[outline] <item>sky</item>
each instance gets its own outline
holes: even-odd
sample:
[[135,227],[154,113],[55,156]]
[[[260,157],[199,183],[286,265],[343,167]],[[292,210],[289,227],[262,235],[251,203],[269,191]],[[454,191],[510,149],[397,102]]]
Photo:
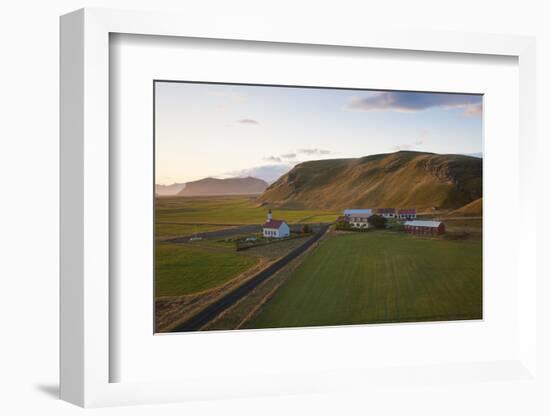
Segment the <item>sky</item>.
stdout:
[[209,177],[255,176],[271,182],[298,163],[309,160],[362,157],[367,155],[405,150],[425,151],[435,153],[482,154],[482,95],[391,91],[332,89],[167,82],[155,82],[155,134],[156,184],[182,183]]

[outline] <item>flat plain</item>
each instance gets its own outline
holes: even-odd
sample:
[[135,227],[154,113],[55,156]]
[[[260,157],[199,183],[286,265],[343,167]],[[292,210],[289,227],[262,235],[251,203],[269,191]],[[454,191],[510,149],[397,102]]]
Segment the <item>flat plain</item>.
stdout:
[[186,295],[199,292],[216,287],[247,269],[252,267],[258,263],[258,259],[251,256],[242,255],[228,251],[211,250],[207,248],[180,244],[174,244],[158,243],[157,247],[156,274],[156,297]]
[[[447,219],[448,234],[438,237],[417,237],[396,231],[331,232],[309,253],[304,256],[299,266],[283,271],[285,277],[266,283],[236,307],[206,329],[232,329],[237,324],[242,328],[267,328],[400,322],[476,319],[482,318],[482,219],[478,218]],[[269,205],[259,204],[254,196],[186,197],[158,197],[156,215],[156,257],[155,298],[165,303],[158,303],[158,313],[169,321],[170,308],[178,301],[182,317],[188,306],[209,301],[257,270],[283,256],[302,243],[307,237],[279,242],[242,251],[236,251],[233,240],[238,234],[209,233],[213,231],[237,230],[241,227],[264,222]],[[298,229],[305,223],[333,222],[339,214],[335,211],[272,207],[274,217],[283,219]],[[171,239],[183,236],[206,236],[177,242]]]
[[395,232],[375,231],[364,233],[334,233],[328,238],[311,254],[253,319],[247,323],[246,328],[302,327],[307,326],[472,319],[482,319],[482,247],[480,239],[455,241],[438,238],[422,238]]
[[[301,242],[277,243],[267,247],[260,247],[240,252],[236,251],[233,243],[225,238],[210,238],[189,242],[185,244],[166,241],[179,236],[189,236],[201,233],[231,228],[241,225],[264,223],[268,207],[258,205],[254,196],[182,197],[157,197],[156,216],[155,297],[182,296],[195,294],[220,286],[257,265],[261,258],[272,260],[283,255]],[[290,224],[317,221],[333,221],[338,216],[337,212],[320,210],[274,209],[274,217],[284,219]]]
[[273,207],[268,204],[259,204],[256,196],[232,196],[200,197],[157,197],[156,220],[157,225],[164,224],[180,224],[193,226],[203,226],[218,227],[247,224],[260,224],[265,222],[267,210],[273,208],[273,218],[282,219],[288,223],[313,222],[321,220],[326,221],[333,221],[340,215],[340,211],[334,210],[290,209]]

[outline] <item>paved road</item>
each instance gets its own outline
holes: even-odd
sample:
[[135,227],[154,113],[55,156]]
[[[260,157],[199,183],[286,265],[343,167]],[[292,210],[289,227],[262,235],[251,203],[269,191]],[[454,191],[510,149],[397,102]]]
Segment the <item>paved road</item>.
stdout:
[[323,225],[319,231],[302,245],[298,247],[281,259],[271,265],[253,277],[202,310],[185,322],[174,328],[171,332],[182,332],[197,331],[215,318],[221,313],[233,305],[259,285],[265,281],[284,266],[304,252],[322,237],[328,229],[330,225]]
[[165,241],[174,243],[189,242],[190,238],[196,237],[200,237],[205,239],[220,238],[230,237],[236,235],[253,233],[260,232],[262,228],[260,224],[251,224],[218,230],[199,233],[191,235],[184,236],[163,240]]
[[[216,239],[229,237],[246,234],[258,233],[262,231],[262,224],[248,224],[244,225],[231,226],[223,229],[198,233],[190,235],[180,236],[166,239],[162,241],[173,243],[183,243],[190,242],[190,239],[196,237],[200,237],[204,239]],[[290,224],[291,231],[296,232],[306,223],[300,223],[298,224]],[[314,224],[307,224],[313,227],[314,231],[318,226],[323,227],[327,223],[316,223]]]

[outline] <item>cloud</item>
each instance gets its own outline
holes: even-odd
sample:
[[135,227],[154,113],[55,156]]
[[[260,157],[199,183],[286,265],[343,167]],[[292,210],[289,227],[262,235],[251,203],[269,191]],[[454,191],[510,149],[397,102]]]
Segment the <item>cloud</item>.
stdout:
[[240,92],[234,90],[225,86],[211,86],[212,89],[208,90],[207,94],[213,98],[218,108],[223,109],[228,109],[233,108],[237,104],[242,103],[246,101],[246,97]]
[[329,150],[314,148],[302,148],[304,149],[299,149],[298,152],[301,153],[309,155],[324,155],[329,154],[332,152]]
[[424,142],[420,140],[419,140],[413,143],[401,144],[393,147],[392,150],[394,151],[409,150],[416,147],[421,145]]
[[289,164],[273,164],[254,167],[246,169],[236,171],[228,172],[219,176],[223,178],[228,177],[246,177],[250,176],[258,178],[264,180],[270,184],[274,182],[281,176],[289,171],[294,165],[292,162],[292,164],[288,163]]
[[285,153],[287,154],[282,154],[278,156],[273,155],[265,157],[263,157],[263,160],[268,162],[283,163],[289,163],[294,162],[297,156],[296,153]]
[[257,121],[253,119],[245,119],[247,118],[238,120],[238,123],[243,124],[259,124],[258,121]]
[[405,143],[397,145],[392,148],[392,151],[397,151],[414,149],[423,144],[425,140],[427,140],[430,136],[430,130],[428,129],[422,129],[418,134],[415,141],[413,142]]
[[352,97],[352,98],[347,108],[355,111],[385,111],[414,112],[426,110],[432,108],[454,109],[459,108],[464,109],[465,115],[481,115],[482,95],[464,94],[432,93],[404,92],[397,92],[386,91],[384,92],[370,92],[365,95]]
[[480,104],[476,104],[478,105],[472,105],[465,107],[464,112],[465,115],[470,116],[481,116],[482,114],[482,105]]

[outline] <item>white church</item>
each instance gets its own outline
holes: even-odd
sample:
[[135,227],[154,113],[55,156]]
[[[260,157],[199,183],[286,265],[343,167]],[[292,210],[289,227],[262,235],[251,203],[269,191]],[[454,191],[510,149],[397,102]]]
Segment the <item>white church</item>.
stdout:
[[262,229],[263,233],[263,237],[272,238],[282,238],[290,236],[290,229],[288,225],[285,221],[281,220],[276,220],[272,218],[272,213],[269,209],[267,216],[267,221],[263,224]]

